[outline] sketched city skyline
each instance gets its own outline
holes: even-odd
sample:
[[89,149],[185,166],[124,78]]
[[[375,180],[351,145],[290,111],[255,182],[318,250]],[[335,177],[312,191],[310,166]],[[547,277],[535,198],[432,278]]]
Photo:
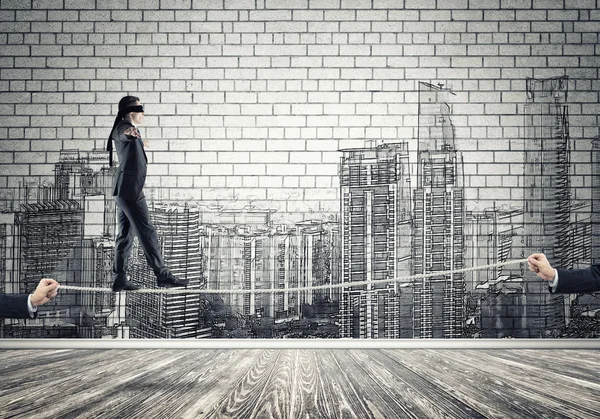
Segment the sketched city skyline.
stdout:
[[[352,286],[352,282],[383,279],[498,263],[541,250],[568,269],[600,258],[596,220],[590,210],[599,204],[596,193],[589,206],[571,200],[568,78],[560,77],[541,80],[527,79],[524,104],[523,205],[476,208],[467,197],[464,175],[465,156],[455,133],[449,96],[459,94],[442,85],[419,82],[418,132],[416,141],[381,142],[369,141],[363,148],[339,149],[339,212],[306,212],[301,220],[289,220],[275,204],[271,209],[245,201],[188,202],[160,200],[160,190],[148,190],[151,211],[168,265],[180,276],[190,280],[190,288],[220,290],[287,288],[341,284],[345,286],[317,292],[284,292],[273,294],[171,295],[64,292],[33,321],[5,321],[0,330],[7,337],[50,336],[144,338],[269,337],[418,338],[499,337],[583,337],[598,331],[586,318],[596,307],[593,301],[549,294],[543,281],[526,278],[523,267],[511,269],[497,268],[410,282],[391,282],[384,286]],[[5,190],[0,221],[0,246],[3,292],[29,292],[42,276],[53,276],[66,285],[109,288],[116,222],[111,190],[114,168],[108,168],[104,151],[62,150],[54,171],[54,184],[30,185],[27,181],[13,190]],[[135,245],[129,271],[132,280],[149,289],[155,286],[140,249]],[[596,139],[590,155],[591,173],[597,173],[598,143]],[[590,185],[600,182],[590,174]]]

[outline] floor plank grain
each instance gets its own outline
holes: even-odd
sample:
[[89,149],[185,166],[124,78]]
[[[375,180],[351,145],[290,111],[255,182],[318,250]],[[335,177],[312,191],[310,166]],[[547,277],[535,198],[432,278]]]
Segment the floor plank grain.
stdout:
[[132,350],[78,350],[0,350],[0,418],[362,418],[501,418],[512,417],[561,418],[600,418],[600,350],[530,350],[384,349],[314,349]]

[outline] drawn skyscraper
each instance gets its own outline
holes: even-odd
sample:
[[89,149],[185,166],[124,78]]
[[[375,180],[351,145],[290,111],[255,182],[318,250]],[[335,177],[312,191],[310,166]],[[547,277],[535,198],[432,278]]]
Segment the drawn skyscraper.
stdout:
[[[296,271],[295,267],[297,261],[292,257],[293,237],[290,231],[286,231],[281,225],[273,235],[274,261],[273,260],[275,277],[274,282],[276,288],[285,289],[289,288]],[[298,314],[293,303],[290,302],[290,298],[294,298],[295,302],[295,295],[291,296],[292,293],[285,291],[273,295],[274,311],[274,317],[277,319],[290,317]]]
[[[244,278],[245,262],[244,255],[247,232],[240,228],[231,228],[219,225],[205,225],[206,237],[207,281],[207,289],[214,290],[227,290],[231,291],[244,289]],[[226,306],[230,306],[234,312],[243,313],[245,300],[245,294],[224,293],[220,294]]]
[[[130,337],[181,338],[196,338],[204,336],[206,332],[200,321],[200,294],[132,294],[127,304],[131,314]],[[197,208],[163,205],[150,208],[151,217],[157,232],[166,264],[176,277],[190,280],[187,289],[206,289],[202,262],[202,243],[200,236],[199,214]],[[147,265],[146,260],[142,259],[138,248],[131,277],[133,281],[149,288],[156,288],[156,278]]]
[[[567,99],[568,81],[566,76],[539,80],[528,78],[526,85],[527,100],[524,110],[525,115],[524,168],[524,258],[533,253],[544,253],[552,265],[567,269],[573,268],[573,254],[570,248],[572,242],[570,217],[571,207],[569,170],[570,166],[570,147]],[[526,301],[526,323],[529,337],[556,336],[564,323],[562,302],[565,297],[549,294],[546,282],[533,280],[524,282]]]
[[[462,154],[456,150],[454,142],[454,132],[451,120],[451,110],[447,100],[449,89],[420,82],[419,87],[419,129],[417,187],[414,193],[414,221],[413,261],[415,274],[426,274],[438,271],[464,269],[464,187]],[[456,273],[452,275],[442,275],[414,281],[414,338],[462,338],[463,316],[464,273]]]
[[[274,286],[274,277],[271,265],[275,257],[275,250],[273,246],[273,237],[267,229],[259,229],[252,232],[247,232],[242,234],[244,242],[243,259],[243,289],[257,291],[263,289],[268,289]],[[257,315],[273,317],[273,311],[274,303],[273,298],[274,294],[258,293],[243,293],[243,304],[241,313],[247,315]]]
[[[7,234],[8,226],[4,218],[2,213],[0,213],[0,293],[6,293],[6,288],[7,266],[7,249],[8,239]],[[2,317],[0,320],[0,338],[3,338],[5,321]]]
[[[505,262],[513,257],[514,237],[521,233],[523,210],[516,208],[505,209],[489,208],[478,212],[467,211],[465,219],[465,261],[467,266],[480,266]],[[502,275],[507,273],[504,267],[494,267],[483,270],[476,270],[465,273],[465,291],[474,291],[477,285],[482,284],[490,280],[497,280]]]
[[[82,251],[83,255],[82,286],[87,287],[93,287],[110,288],[112,284],[112,279],[111,275],[114,256],[114,241],[103,238],[84,238]],[[113,331],[111,322],[116,308],[116,294],[103,292],[83,292],[82,297],[82,308],[80,337],[91,338],[98,338],[113,335]]]
[[410,191],[407,143],[396,143],[361,149],[344,149],[341,163],[341,204],[342,282],[347,285],[342,290],[340,298],[340,337],[369,338],[398,338],[400,333],[399,283],[395,282],[372,285],[353,286],[352,282],[391,279],[408,273],[410,269]]
[[[50,277],[56,279],[60,284],[82,286],[82,233],[83,212],[76,200],[57,200],[21,204],[21,211],[15,214],[15,247],[17,259],[13,290],[20,293],[32,293],[42,277]],[[69,323],[72,317],[79,318],[78,308],[81,304],[81,293],[64,291],[44,305],[44,311],[48,311],[51,318],[56,318],[55,327],[50,332],[61,335],[63,326],[72,329],[64,323]]]
[[592,196],[591,205],[591,241],[591,264],[600,264],[600,134],[599,137],[592,141],[591,162],[591,182],[592,188],[591,192]]
[[[483,270],[470,271],[465,274],[465,286],[467,301],[471,304],[465,308],[466,319],[476,326],[472,328],[470,338],[475,331],[478,337],[491,338],[513,336],[523,330],[524,299],[522,289],[523,277],[501,267],[494,267]],[[502,262],[513,259],[512,252],[522,250],[514,247],[515,237],[521,233],[523,211],[519,208],[500,209],[490,208],[482,211],[468,212],[465,218],[465,258],[466,266],[480,266]],[[473,306],[477,301],[477,307]]]
[[[296,236],[299,253],[297,268],[298,286],[302,287],[319,286],[332,284],[332,274],[336,272],[333,266],[335,254],[334,249],[337,238],[333,223],[325,223],[315,220],[307,220],[296,224]],[[299,294],[299,300],[300,304],[313,304],[313,300],[317,295],[329,298],[332,298],[332,290],[323,289],[316,291],[306,291]]]

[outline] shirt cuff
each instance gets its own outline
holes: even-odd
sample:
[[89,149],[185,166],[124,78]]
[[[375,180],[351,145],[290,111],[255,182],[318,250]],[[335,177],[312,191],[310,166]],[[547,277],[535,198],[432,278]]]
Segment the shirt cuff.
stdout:
[[549,287],[551,288],[553,293],[557,291],[556,290],[558,283],[558,272],[555,268],[555,275],[553,281],[549,283]]
[[32,318],[34,317],[34,313],[37,312],[37,307],[34,307],[31,302],[31,295],[28,296],[27,304],[30,317]]

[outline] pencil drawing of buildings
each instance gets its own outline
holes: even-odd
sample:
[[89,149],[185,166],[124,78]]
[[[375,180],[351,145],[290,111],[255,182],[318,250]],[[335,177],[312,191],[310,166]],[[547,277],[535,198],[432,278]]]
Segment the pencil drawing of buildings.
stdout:
[[[1,320],[0,337],[177,338],[286,338],[313,337],[374,339],[385,338],[481,338],[587,336],[596,334],[594,323],[598,305],[588,296],[550,294],[544,281],[532,280],[522,267],[494,267],[449,275],[437,272],[494,264],[544,251],[555,266],[579,268],[600,260],[600,194],[600,139],[592,140],[589,154],[578,153],[580,179],[575,181],[583,199],[575,193],[567,98],[569,80],[565,77],[525,80],[523,127],[522,172],[514,173],[515,183],[523,187],[522,200],[507,203],[468,201],[464,171],[468,159],[455,132],[452,101],[457,95],[445,85],[418,82],[417,140],[368,140],[365,146],[339,149],[339,212],[303,214],[302,220],[287,220],[275,206],[240,204],[235,199],[197,202],[149,198],[150,213],[166,263],[176,276],[190,280],[189,288],[198,294],[158,294],[64,291],[41,310],[36,320]],[[17,190],[5,191],[0,220],[0,292],[31,292],[43,276],[51,276],[64,285],[110,288],[116,226],[116,206],[111,192],[115,167],[109,169],[105,151],[66,149],[60,151],[51,182],[36,184],[24,179]],[[136,240],[128,269],[132,281],[146,288],[156,288],[156,281]],[[433,277],[393,281],[397,277],[432,273]]]
[[[524,192],[524,254],[543,252],[551,263],[569,270],[574,265],[572,243],[572,226],[570,221],[571,197],[569,172],[570,168],[570,148],[568,110],[568,78],[565,76],[539,80],[527,78],[526,87],[527,100],[525,106]],[[556,336],[565,324],[563,305],[564,296],[559,296],[548,293],[547,286],[542,282],[529,281],[525,283],[526,307],[526,328],[530,337],[547,336]]]
[[600,135],[592,141],[591,160],[591,188],[592,192],[591,209],[591,242],[590,247],[592,264],[600,264]]
[[[210,335],[210,328],[206,329],[200,319],[200,294],[147,294],[141,293],[128,295],[127,303],[129,334],[131,338],[198,338]],[[198,208],[164,204],[162,205],[152,205],[149,209],[162,249],[165,261],[173,274],[190,281],[186,289],[199,290],[205,288],[205,270],[202,264],[203,241],[200,230]],[[157,288],[155,274],[148,267],[141,247],[138,242],[134,246],[130,272],[132,281],[146,288]]]
[[[342,290],[340,305],[340,336],[360,338],[398,338],[400,331],[400,285],[397,281],[384,284],[369,284],[374,280],[392,279],[409,272],[411,240],[410,232],[411,222],[410,179],[407,143],[390,143],[362,149],[342,149],[340,185],[341,189],[341,209],[342,283],[347,285]],[[367,281],[366,285],[352,286],[353,282]]]
[[[465,250],[464,237],[465,212],[463,168],[462,154],[456,150],[450,109],[447,96],[452,93],[449,89],[427,83],[419,83],[419,109],[417,183],[414,193],[414,213],[413,270],[414,274],[425,274],[441,271],[461,269],[465,267],[464,254]],[[453,338],[462,336],[463,322],[463,297],[465,281],[463,272],[455,274],[416,280],[414,287],[414,338]]]

